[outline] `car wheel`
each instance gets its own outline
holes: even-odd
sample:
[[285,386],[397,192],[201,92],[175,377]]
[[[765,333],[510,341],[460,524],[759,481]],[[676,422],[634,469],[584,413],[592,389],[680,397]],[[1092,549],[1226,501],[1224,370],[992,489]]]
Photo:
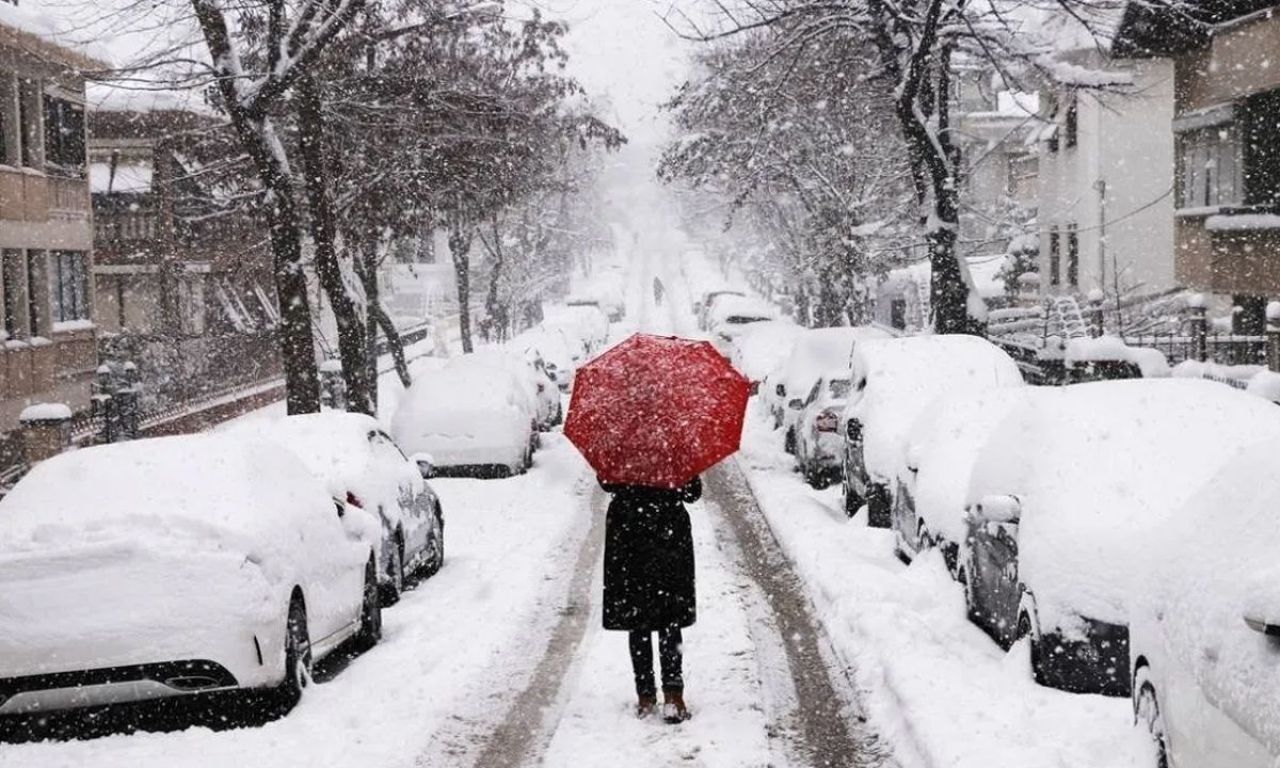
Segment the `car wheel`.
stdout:
[[312,655],[305,605],[300,594],[296,594],[291,600],[286,621],[285,646],[285,672],[284,679],[276,691],[273,704],[277,714],[282,715],[286,714],[296,706],[311,683]]
[[439,571],[443,564],[444,558],[444,526],[443,521],[438,512],[435,513],[436,529],[429,541],[423,567],[423,577],[429,578]]
[[356,636],[355,643],[357,650],[363,652],[372,648],[380,641],[382,634],[382,602],[380,598],[376,572],[376,564],[372,558],[366,569],[360,620],[360,628]]
[[849,518],[854,517],[861,508],[863,504],[863,499],[855,490],[846,483],[844,491],[844,506],[846,514]]
[[1017,628],[1015,636],[1016,640],[1027,639],[1030,649],[1030,661],[1035,682],[1040,685],[1045,685],[1044,677],[1042,673],[1041,642],[1034,631],[1030,616],[1024,611],[1019,614]]
[[887,487],[878,483],[870,483],[866,501],[868,508],[868,526],[874,528],[889,528],[891,524],[891,498]]
[[1154,686],[1149,681],[1142,684],[1135,699],[1135,724],[1139,727],[1145,726],[1153,742],[1155,757],[1154,768],[1169,768],[1169,753],[1167,737]]
[[406,584],[405,563],[403,537],[401,533],[397,531],[394,544],[388,564],[388,581],[380,586],[382,605],[387,606],[395,605],[400,599]]

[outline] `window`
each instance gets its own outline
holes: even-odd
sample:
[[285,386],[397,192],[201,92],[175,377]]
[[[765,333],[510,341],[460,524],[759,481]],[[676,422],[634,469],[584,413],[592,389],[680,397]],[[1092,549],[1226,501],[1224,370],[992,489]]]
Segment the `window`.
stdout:
[[1236,124],[1225,124],[1186,132],[1179,137],[1180,153],[1180,207],[1186,209],[1240,204],[1243,200],[1241,145]]
[[1067,284],[1073,288],[1079,287],[1079,237],[1076,224],[1072,223],[1067,225]]
[[1078,99],[1075,94],[1072,94],[1067,109],[1064,129],[1065,135],[1064,139],[1065,143],[1068,148],[1076,147],[1078,143],[1079,115],[1078,104]]
[[2,266],[3,294],[3,327],[7,338],[15,338],[22,335],[21,316],[26,278],[23,272],[23,261],[25,257],[23,251],[14,249],[4,249],[2,257]]
[[21,156],[22,164],[27,167],[38,167],[41,163],[39,125],[39,104],[40,94],[38,82],[24,79],[19,81],[19,109],[18,122],[21,134]]
[[829,387],[831,397],[835,400],[842,400],[847,399],[851,391],[852,385],[851,380],[831,380]]
[[906,314],[907,304],[905,299],[892,299],[890,305],[890,326],[897,329],[905,330],[906,326]]
[[198,336],[205,334],[205,324],[206,310],[204,276],[200,275],[188,275],[178,279],[178,309],[181,332],[186,335]]
[[1060,282],[1060,232],[1058,227],[1054,226],[1051,230],[1049,236],[1049,271],[1050,285],[1057,286]]
[[1249,97],[1244,101],[1241,130],[1244,173],[1242,174],[1244,203],[1272,207],[1280,205],[1280,113],[1280,89]]
[[[50,272],[49,276],[53,321],[60,322],[89,319],[87,288],[86,258],[84,252],[70,251],[52,251],[49,257]],[[35,326],[34,318],[31,325]]]
[[44,95],[43,100],[45,123],[45,162],[61,170],[83,175],[85,162],[85,119],[83,106],[75,104],[64,99]]

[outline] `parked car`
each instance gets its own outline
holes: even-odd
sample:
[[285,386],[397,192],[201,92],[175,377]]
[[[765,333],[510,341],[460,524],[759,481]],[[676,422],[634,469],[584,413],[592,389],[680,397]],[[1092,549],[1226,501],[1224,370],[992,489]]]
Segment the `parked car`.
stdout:
[[844,365],[821,375],[806,397],[793,430],[797,465],[806,482],[816,488],[825,488],[838,477],[841,467],[844,441],[838,431],[840,417],[846,405],[852,386],[850,371]]
[[[1280,439],[1280,412],[1273,404],[1213,382],[1169,379],[1096,382],[1036,391],[992,433],[975,462],[967,498],[969,505],[968,537],[960,568],[971,619],[1004,647],[1026,637],[1037,682],[1073,692],[1129,695],[1131,690],[1128,622],[1134,593],[1143,579],[1151,542],[1186,499],[1213,477],[1241,446],[1269,436]],[[1201,519],[1204,538],[1222,535],[1216,515]]]
[[607,342],[610,324],[607,316],[599,307],[586,305],[566,306],[547,306],[546,317],[543,324],[548,327],[557,327],[569,334],[578,335],[583,341],[588,354],[595,354]]
[[843,489],[845,512],[852,516],[866,503],[869,526],[889,528],[893,492],[898,484],[907,435],[916,417],[934,398],[945,392],[980,392],[999,386],[1020,386],[1024,383],[1016,363],[1002,350],[982,338],[966,335],[938,335],[868,341],[854,349],[851,363],[853,390],[841,421],[843,441]]
[[536,414],[528,410],[527,397],[514,377],[498,375],[493,369],[478,365],[446,367],[433,376],[417,380],[404,394],[391,422],[391,433],[397,443],[410,454],[426,453],[432,457],[438,472],[488,477],[507,477],[525,472],[531,466],[534,446]]
[[378,552],[379,583],[384,605],[394,604],[416,576],[429,577],[439,570],[444,560],[444,521],[441,502],[427,481],[435,473],[432,457],[423,453],[408,459],[374,418],[361,414],[331,411],[324,413],[288,416],[278,419],[249,422],[235,429],[237,433],[269,439],[294,453],[327,488],[331,495],[377,516],[382,530]]
[[1275,695],[1280,686],[1280,595],[1276,554],[1280,549],[1280,528],[1276,524],[1276,511],[1280,506],[1280,476],[1274,469],[1280,438],[1237,446],[1230,455],[1214,457],[1221,470],[1144,542],[1148,566],[1130,612],[1130,651],[1132,662],[1132,693],[1136,725],[1150,734],[1156,745],[1154,766],[1193,768],[1271,768],[1280,758],[1280,715],[1275,708]]
[[957,572],[960,550],[967,537],[966,497],[973,465],[981,448],[994,431],[1035,389],[1030,387],[1009,386],[975,392],[969,391],[941,395],[920,413],[909,433],[902,458],[903,470],[897,473],[897,488],[892,497],[891,524],[899,557],[908,562],[923,550],[937,547],[942,553],[946,564],[953,577]]
[[0,503],[0,716],[44,714],[57,710],[236,691],[259,691],[272,710],[288,710],[309,685],[311,665],[351,639],[368,648],[382,633],[376,557],[379,524],[369,514],[332,498],[295,455],[270,442],[206,434],[117,443],[65,453],[38,464]]
[[514,377],[524,392],[529,406],[535,414],[535,429],[540,432],[549,430],[562,419],[562,399],[557,386],[537,371],[533,363],[524,355],[504,347],[483,347],[472,353],[453,358],[449,365],[458,366],[477,365],[491,367]]
[[753,390],[759,392],[761,382],[790,355],[795,339],[805,331],[802,327],[788,320],[773,320],[748,325],[735,340],[730,356],[733,366],[752,382]]
[[571,387],[576,369],[585,353],[580,342],[570,342],[563,332],[540,325],[525,331],[515,337],[508,343],[510,347],[524,351],[526,355],[533,354],[542,359],[546,373],[553,379],[561,392],[567,392]]
[[551,413],[550,421],[545,424],[546,430],[563,422],[564,415],[560,384],[556,374],[557,368],[544,357],[538,346],[521,344],[514,341],[507,346],[514,354],[522,356],[534,370],[540,398]]
[[869,326],[806,329],[794,340],[792,350],[783,367],[777,374],[769,376],[770,396],[776,425],[784,429],[784,444],[787,451],[795,453],[795,426],[803,409],[804,400],[823,373],[848,367],[850,358],[856,347],[868,341],[890,338],[886,332]]
[[728,295],[722,295],[714,299],[708,311],[708,329],[720,340],[731,344],[751,324],[775,320],[779,317],[778,310],[766,301],[757,298]]
[[599,280],[580,293],[571,294],[565,301],[566,306],[582,306],[595,307],[605,314],[610,322],[619,322],[625,318],[625,304],[620,280]]
[[694,303],[692,309],[697,321],[698,329],[704,331],[710,330],[710,311],[715,302],[720,298],[725,296],[746,297],[742,290],[727,288],[719,288],[706,291]]

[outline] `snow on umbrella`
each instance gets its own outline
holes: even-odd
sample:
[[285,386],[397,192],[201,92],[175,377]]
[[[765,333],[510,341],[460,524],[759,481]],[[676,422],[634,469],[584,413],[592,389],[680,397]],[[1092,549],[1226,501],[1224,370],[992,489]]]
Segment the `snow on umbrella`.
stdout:
[[564,431],[604,482],[674,488],[682,486],[738,450],[751,383],[708,343],[638,333],[579,369]]

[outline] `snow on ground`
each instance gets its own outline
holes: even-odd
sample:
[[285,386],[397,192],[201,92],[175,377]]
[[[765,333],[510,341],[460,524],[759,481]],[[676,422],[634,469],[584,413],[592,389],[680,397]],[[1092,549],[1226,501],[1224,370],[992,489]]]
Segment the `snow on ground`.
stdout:
[[[728,554],[719,547],[705,501],[690,506],[698,569],[698,623],[685,630],[685,678],[693,720],[674,728],[656,717],[641,721],[634,716],[635,697],[626,634],[600,629],[600,572],[597,568],[592,595],[593,612],[574,678],[566,684],[569,693],[543,764],[548,768],[620,768],[681,765],[732,768],[777,765],[771,756],[757,650],[751,639],[745,580],[735,573]],[[658,669],[655,635],[655,675]]]
[[263,727],[216,732],[199,726],[180,732],[109,736],[95,740],[0,746],[0,764],[8,768],[55,768],[91,765],[102,768],[269,766],[273,768],[348,768],[352,766],[413,766],[423,751],[448,747],[431,743],[432,735],[456,718],[485,718],[495,703],[477,692],[520,689],[528,656],[563,595],[563,584],[588,525],[590,478],[577,452],[560,436],[549,436],[532,473],[506,481],[434,480],[446,514],[446,563],[442,570],[384,613],[383,643],[354,660],[331,681],[314,686],[294,713]]

